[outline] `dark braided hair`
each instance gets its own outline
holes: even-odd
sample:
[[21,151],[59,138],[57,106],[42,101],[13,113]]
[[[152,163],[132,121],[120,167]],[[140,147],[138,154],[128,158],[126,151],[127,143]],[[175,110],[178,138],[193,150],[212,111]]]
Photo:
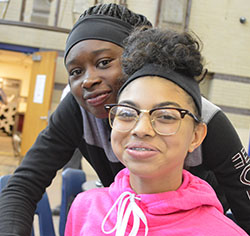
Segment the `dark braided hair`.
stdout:
[[139,14],[134,13],[124,6],[113,3],[109,3],[111,4],[101,4],[91,7],[84,12],[79,18],[83,18],[90,15],[104,15],[114,17],[120,19],[125,22],[135,27],[146,25],[148,26],[152,26],[151,22],[144,16]]
[[192,77],[201,76],[203,69],[203,59],[200,53],[200,43],[187,32],[180,33],[170,30],[166,30],[154,28],[143,27],[136,30],[125,40],[125,47],[122,59],[122,64],[124,72],[126,77],[130,76],[143,66],[143,65],[148,63],[157,64],[164,66],[167,70],[175,71]]

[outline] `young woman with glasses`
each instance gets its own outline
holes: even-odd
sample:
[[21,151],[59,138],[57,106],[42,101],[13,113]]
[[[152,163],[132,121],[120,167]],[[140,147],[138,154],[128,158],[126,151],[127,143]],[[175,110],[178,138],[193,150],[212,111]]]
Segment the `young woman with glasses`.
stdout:
[[68,217],[65,235],[128,235],[132,236],[139,235],[166,235],[171,236],[196,235],[242,235],[247,235],[241,228],[223,214],[223,209],[211,186],[183,168],[187,155],[195,150],[202,142],[206,135],[207,128],[200,118],[202,107],[199,86],[195,78],[203,72],[202,60],[199,50],[199,44],[187,33],[180,34],[172,31],[162,31],[158,29],[142,29],[134,32],[129,38],[122,57],[124,70],[127,79],[119,91],[117,104],[108,104],[104,106],[109,112],[109,123],[112,128],[111,143],[114,152],[117,157],[126,168],[122,170],[116,175],[115,182],[108,188],[90,190],[78,195],[72,205]]

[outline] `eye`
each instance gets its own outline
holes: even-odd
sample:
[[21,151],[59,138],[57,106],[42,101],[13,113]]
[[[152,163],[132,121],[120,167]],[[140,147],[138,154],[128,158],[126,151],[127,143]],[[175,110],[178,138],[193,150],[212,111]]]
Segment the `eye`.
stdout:
[[116,114],[115,116],[117,116],[115,117],[121,120],[127,121],[134,120],[137,116],[136,112],[132,109],[128,108],[123,108],[119,107],[118,109],[117,107]]
[[82,69],[78,68],[77,68],[75,69],[74,69],[69,72],[69,76],[72,77],[76,77],[82,73]]
[[108,67],[112,60],[113,59],[104,59],[102,60],[97,63],[97,67],[102,68],[100,69],[104,69]]
[[153,115],[153,119],[158,122],[165,123],[173,123],[179,120],[180,120],[180,116],[177,111],[173,110],[174,111],[170,110],[159,110],[155,111],[152,115]]

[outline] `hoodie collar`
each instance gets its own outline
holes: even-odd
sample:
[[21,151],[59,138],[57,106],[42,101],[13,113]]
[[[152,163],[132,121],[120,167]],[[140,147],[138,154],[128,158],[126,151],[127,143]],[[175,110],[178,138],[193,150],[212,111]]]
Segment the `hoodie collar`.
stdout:
[[164,215],[182,211],[187,211],[199,207],[203,205],[210,206],[215,206],[219,211],[223,211],[220,203],[216,196],[214,191],[211,186],[204,181],[185,170],[183,170],[183,181],[181,186],[175,191],[171,191],[162,193],[152,194],[137,194],[131,189],[129,181],[129,171],[126,167],[116,175],[115,182],[109,187],[109,192],[114,201],[124,192],[129,192],[135,194],[136,197],[140,198],[139,205],[148,213],[154,215]]

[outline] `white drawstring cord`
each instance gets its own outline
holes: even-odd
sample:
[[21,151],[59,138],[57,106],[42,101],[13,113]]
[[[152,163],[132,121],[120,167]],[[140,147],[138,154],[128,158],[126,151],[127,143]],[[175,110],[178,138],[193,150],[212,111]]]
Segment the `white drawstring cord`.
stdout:
[[[124,236],[127,226],[129,218],[132,211],[134,220],[133,222],[133,226],[129,236],[136,236],[139,229],[140,221],[141,219],[145,226],[145,236],[147,236],[148,232],[148,229],[147,220],[143,212],[137,204],[136,205],[135,199],[140,200],[140,198],[136,197],[135,194],[128,192],[123,192],[115,202],[105,217],[102,223],[102,232],[106,234],[110,234],[116,230],[116,236]],[[107,231],[103,228],[108,218],[113,210],[118,203],[117,220],[116,225],[111,230]],[[130,200],[130,201],[126,210],[125,210],[128,200]]]

